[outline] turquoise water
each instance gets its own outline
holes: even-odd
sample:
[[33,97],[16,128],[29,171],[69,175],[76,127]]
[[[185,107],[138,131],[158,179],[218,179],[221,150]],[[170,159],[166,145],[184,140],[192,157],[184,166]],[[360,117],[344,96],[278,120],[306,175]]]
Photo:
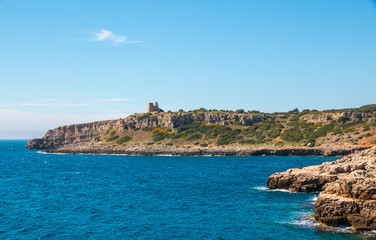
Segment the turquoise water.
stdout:
[[313,212],[313,202],[317,194],[281,192],[265,190],[267,178],[272,173],[294,167],[302,167],[336,159],[335,158],[307,157],[182,157],[160,156],[122,156],[45,154],[25,150],[25,141],[0,141],[0,239],[290,239],[358,239],[371,238],[363,234],[350,234],[346,231],[328,232],[316,231],[312,222],[301,218]]

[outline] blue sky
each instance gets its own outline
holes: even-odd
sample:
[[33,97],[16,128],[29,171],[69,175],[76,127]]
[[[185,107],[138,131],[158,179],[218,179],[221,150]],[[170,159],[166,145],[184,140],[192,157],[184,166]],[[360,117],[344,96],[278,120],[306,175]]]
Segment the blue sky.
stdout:
[[123,117],[136,112],[145,112],[147,102],[158,101],[164,110],[193,109],[201,108],[261,110],[266,112],[285,111],[296,108],[325,109],[355,107],[376,102],[376,2],[368,0],[312,0],[176,1],[76,1],[0,0],[0,138],[22,138],[41,137],[47,129],[67,124]]

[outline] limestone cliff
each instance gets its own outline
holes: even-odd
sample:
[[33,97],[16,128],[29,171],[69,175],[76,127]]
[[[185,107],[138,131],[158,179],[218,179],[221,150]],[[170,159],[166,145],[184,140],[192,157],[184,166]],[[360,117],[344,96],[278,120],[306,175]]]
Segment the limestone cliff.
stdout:
[[64,145],[75,143],[89,142],[93,140],[94,137],[103,135],[108,131],[113,131],[122,132],[128,130],[136,130],[144,128],[154,128],[158,126],[166,128],[176,128],[182,125],[189,124],[195,122],[202,122],[207,124],[228,125],[232,123],[239,123],[243,126],[250,126],[251,124],[260,122],[272,118],[264,114],[259,114],[255,115],[249,114],[215,114],[208,112],[210,113],[171,113],[147,114],[136,114],[123,119],[103,121],[63,126],[48,131],[43,138],[29,140],[26,146],[29,149],[49,149]]
[[[228,111],[201,111],[197,110],[189,112],[159,112],[136,114],[120,119],[62,126],[47,132],[44,137],[30,140],[27,144],[27,149],[53,149],[68,145],[88,143],[92,149],[103,145],[110,146],[116,146],[120,148],[127,148],[131,146],[156,143],[173,145],[177,147],[211,147],[235,145],[247,146],[262,145],[293,148],[310,147],[318,147],[314,154],[331,155],[336,152],[340,155],[347,154],[349,149],[357,149],[372,146],[372,142],[376,142],[376,112],[327,112],[283,113],[268,114],[264,113],[239,113]],[[128,138],[127,144],[116,142],[116,139]],[[337,149],[347,149],[344,153]],[[326,153],[325,149],[330,149],[330,153]]]
[[273,189],[288,189],[292,191],[303,192],[322,191],[315,203],[314,217],[319,222],[332,226],[351,226],[356,230],[376,230],[376,148],[371,148],[347,156],[333,162],[327,162],[317,166],[312,166],[301,169],[291,169],[281,173],[276,173],[270,176],[268,180],[267,187]]

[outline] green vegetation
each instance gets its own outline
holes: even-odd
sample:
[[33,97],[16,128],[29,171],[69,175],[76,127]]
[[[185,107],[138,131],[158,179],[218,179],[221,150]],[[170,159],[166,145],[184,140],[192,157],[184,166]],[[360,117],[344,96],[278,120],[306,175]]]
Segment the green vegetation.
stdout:
[[100,137],[98,136],[97,135],[94,139],[95,143],[96,142],[100,141]]
[[[167,129],[162,126],[152,127],[158,124],[158,119],[165,117],[160,113],[153,114],[149,113],[141,114],[134,116],[137,120],[149,119],[153,123],[147,128],[142,128],[142,131],[151,132],[153,142],[146,144],[166,144],[167,147],[174,143],[178,146],[186,141],[193,145],[204,147],[215,144],[219,146],[234,144],[246,144],[250,145],[261,144],[284,145],[313,146],[329,142],[333,143],[338,141],[356,144],[358,139],[364,139],[358,142],[364,144],[369,143],[372,138],[376,125],[374,118],[376,118],[376,104],[372,104],[352,109],[322,111],[305,109],[301,111],[296,108],[287,112],[278,112],[270,114],[257,111],[252,111],[241,109],[235,111],[200,108],[196,110],[185,112],[181,109],[177,112],[173,112],[169,111],[168,115],[180,116],[186,114],[197,114],[196,119],[203,119],[203,113],[210,112],[210,120],[219,124],[210,124],[206,122],[200,121],[182,125],[173,129]],[[110,128],[106,133],[107,142],[117,140],[116,144],[122,144],[133,139],[128,136],[119,139],[118,135],[120,132],[113,131]],[[129,121],[123,129],[131,129],[134,131],[140,130],[136,127],[136,121]],[[94,137],[94,141],[101,141],[100,137]],[[248,115],[251,121],[242,117]],[[242,114],[241,118],[235,114]],[[163,143],[157,143],[161,141],[166,141]]]
[[165,136],[163,133],[158,132],[154,132],[152,136],[153,141],[160,141],[164,140]]
[[198,122],[194,122],[194,123],[183,125],[177,128],[177,134],[171,138],[182,138],[188,141],[200,140],[204,137],[206,139],[217,139],[217,145],[223,145],[236,142],[236,136],[241,133],[241,129],[233,129],[229,126],[217,125],[212,124],[208,125],[204,123]]
[[119,138],[119,136],[117,135],[115,136],[113,136],[107,139],[106,142],[114,141],[115,140]]
[[136,116],[138,117],[136,118],[139,122],[140,121],[144,119],[148,119],[151,115],[151,113],[146,113],[148,114],[144,114],[140,116]]
[[129,141],[132,140],[132,137],[128,136],[125,136],[121,138],[116,141],[116,145],[117,143],[119,145]]
[[263,143],[271,141],[279,136],[283,128],[284,128],[282,124],[279,123],[272,119],[269,119],[262,122],[254,124],[244,130],[245,134],[245,139],[240,143],[248,144]]

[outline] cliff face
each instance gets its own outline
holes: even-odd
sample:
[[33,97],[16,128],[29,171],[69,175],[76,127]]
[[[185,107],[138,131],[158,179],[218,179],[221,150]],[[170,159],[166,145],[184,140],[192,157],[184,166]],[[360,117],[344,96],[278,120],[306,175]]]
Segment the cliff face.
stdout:
[[342,158],[334,162],[328,162],[321,165],[308,167],[301,169],[291,169],[284,172],[271,175],[268,180],[267,187],[273,189],[288,189],[292,191],[303,192],[322,191],[315,203],[314,218],[319,222],[333,226],[351,226],[357,230],[376,230],[376,148],[371,148]]
[[[64,126],[48,131],[44,137],[30,140],[27,144],[27,149],[51,149],[70,144],[85,143],[115,145],[115,139],[111,140],[111,137],[121,138],[127,136],[132,138],[128,145],[160,141],[178,146],[190,146],[203,145],[211,147],[222,145],[229,145],[233,144],[248,145],[262,144],[294,147],[336,147],[343,148],[342,146],[355,148],[365,146],[369,146],[371,142],[376,141],[375,113],[354,112],[314,113],[303,114],[291,113],[266,114],[260,113],[239,113],[219,111],[196,111],[192,112],[159,113],[157,112],[140,114],[135,114],[123,119],[104,121]],[[178,128],[187,125],[184,129]],[[324,150],[322,155],[333,155],[325,154]],[[202,126],[195,124],[199,122]],[[118,144],[124,147],[126,145]]]
[[63,126],[48,131],[43,138],[29,140],[25,148],[30,149],[49,149],[68,144],[86,142],[92,141],[94,137],[105,134],[106,131],[122,131],[131,129],[152,128],[159,126],[167,129],[169,128],[173,129],[183,125],[195,122],[202,122],[209,124],[228,125],[233,122],[237,122],[244,126],[250,126],[251,124],[260,122],[268,119],[272,117],[266,115],[232,114],[193,113],[163,113],[159,114],[151,115],[146,114],[138,115],[133,115],[124,119],[112,120]]
[[376,117],[369,114],[370,113],[358,112],[336,112],[334,113],[324,113],[308,114],[302,117],[302,120],[304,120],[311,123],[326,122],[333,121],[331,120],[337,121],[341,119],[342,117],[344,121],[347,121],[352,122],[362,120],[368,122],[376,122]]
[[229,125],[232,122],[239,122],[243,126],[250,126],[251,124],[261,122],[273,117],[263,114],[259,115],[241,114],[226,114],[224,113],[218,114],[207,112],[209,113],[166,113],[155,115],[151,117],[147,117],[147,115],[137,116],[131,116],[122,120],[126,129],[139,128],[143,128],[161,126],[167,128],[176,128],[182,125],[189,124],[195,122],[203,122],[207,124]]
[[120,120],[113,120],[96,122],[71,125],[63,126],[48,131],[43,138],[33,139],[27,142],[26,147],[28,149],[49,149],[60,146],[68,144],[83,142],[91,141],[96,136],[103,133],[109,129],[122,129],[123,127],[122,121]]

